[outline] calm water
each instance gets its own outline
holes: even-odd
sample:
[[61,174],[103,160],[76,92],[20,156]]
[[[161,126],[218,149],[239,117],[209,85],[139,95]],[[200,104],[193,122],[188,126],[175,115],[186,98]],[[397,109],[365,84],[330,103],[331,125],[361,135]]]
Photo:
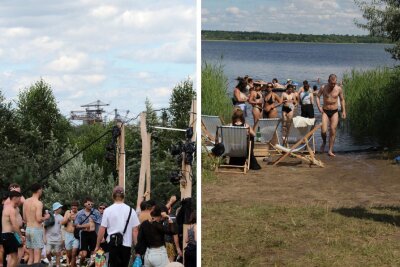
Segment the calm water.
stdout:
[[[337,74],[339,81],[342,80],[344,74],[349,73],[352,69],[363,70],[373,69],[380,66],[392,66],[396,63],[384,49],[389,45],[379,44],[325,44],[303,43],[273,43],[251,42],[228,42],[202,41],[202,60],[208,63],[219,62],[223,63],[225,74],[228,78],[232,92],[236,83],[235,78],[239,76],[249,75],[255,79],[262,79],[265,81],[270,81],[275,77],[282,83],[289,78],[301,84],[302,80],[307,80],[313,85],[319,77],[322,82],[326,81],[329,74],[333,73]],[[339,127],[335,144],[335,151],[349,151],[368,148],[374,146],[367,140],[354,140],[349,136],[342,122],[342,127]],[[320,120],[320,113],[316,110],[316,119]],[[317,143],[321,142],[320,135],[317,133]],[[252,124],[252,115],[246,119]]]

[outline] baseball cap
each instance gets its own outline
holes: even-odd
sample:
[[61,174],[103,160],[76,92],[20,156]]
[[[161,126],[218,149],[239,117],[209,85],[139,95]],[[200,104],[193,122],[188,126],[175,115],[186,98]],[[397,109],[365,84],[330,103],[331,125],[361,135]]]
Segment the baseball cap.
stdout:
[[62,203],[56,202],[52,205],[52,210],[54,211],[62,207],[64,205],[60,204]]

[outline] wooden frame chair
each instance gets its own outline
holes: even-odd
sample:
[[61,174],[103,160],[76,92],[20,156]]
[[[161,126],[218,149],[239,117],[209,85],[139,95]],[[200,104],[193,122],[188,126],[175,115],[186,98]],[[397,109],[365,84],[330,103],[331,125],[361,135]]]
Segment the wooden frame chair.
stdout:
[[[274,161],[273,165],[276,166],[280,162],[284,160],[288,155],[291,155],[304,161],[305,161],[311,165],[316,165],[320,167],[324,167],[324,163],[315,157],[315,146],[314,135],[317,130],[321,127],[321,124],[315,125],[311,125],[304,127],[294,127],[293,123],[291,123],[288,131],[288,135],[285,141],[288,147],[278,144],[273,147],[283,153],[278,159]],[[308,143],[312,141],[312,146]]]
[[[249,169],[250,165],[250,151],[251,145],[248,134],[248,130],[246,127],[226,126],[217,127],[217,139],[224,144],[225,151],[222,157],[241,157],[246,158],[244,165],[220,164],[217,165],[216,172],[225,172],[242,173],[246,174]],[[238,169],[241,171],[236,171]]]
[[260,142],[264,144],[268,145],[267,151],[269,155],[270,150],[271,151],[278,152],[275,148],[271,150],[270,148],[274,148],[274,144],[272,144],[272,141],[276,134],[277,140],[279,143],[279,137],[277,129],[281,121],[281,118],[273,118],[267,119],[269,118],[262,118],[264,119],[259,119],[257,126],[259,127],[261,136],[260,137]]

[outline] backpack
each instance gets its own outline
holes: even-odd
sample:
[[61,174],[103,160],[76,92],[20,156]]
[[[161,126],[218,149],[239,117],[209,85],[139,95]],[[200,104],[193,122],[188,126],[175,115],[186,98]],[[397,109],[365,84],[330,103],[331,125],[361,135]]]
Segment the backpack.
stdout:
[[53,212],[49,212],[50,216],[50,218],[44,221],[44,227],[47,228],[55,225],[55,219],[54,214]]

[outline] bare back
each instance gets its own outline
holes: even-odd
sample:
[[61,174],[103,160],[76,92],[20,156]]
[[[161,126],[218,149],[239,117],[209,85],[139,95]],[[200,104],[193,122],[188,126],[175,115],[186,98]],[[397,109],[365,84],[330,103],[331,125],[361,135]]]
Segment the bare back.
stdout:
[[26,221],[28,227],[41,227],[42,210],[43,206],[42,202],[35,198],[31,198],[33,197],[27,199],[24,203],[24,218]]
[[334,110],[338,109],[338,98],[343,95],[342,90],[341,86],[335,85],[333,89],[330,89],[328,85],[324,85],[318,93],[318,99],[322,94],[323,98],[323,108],[326,110]]

